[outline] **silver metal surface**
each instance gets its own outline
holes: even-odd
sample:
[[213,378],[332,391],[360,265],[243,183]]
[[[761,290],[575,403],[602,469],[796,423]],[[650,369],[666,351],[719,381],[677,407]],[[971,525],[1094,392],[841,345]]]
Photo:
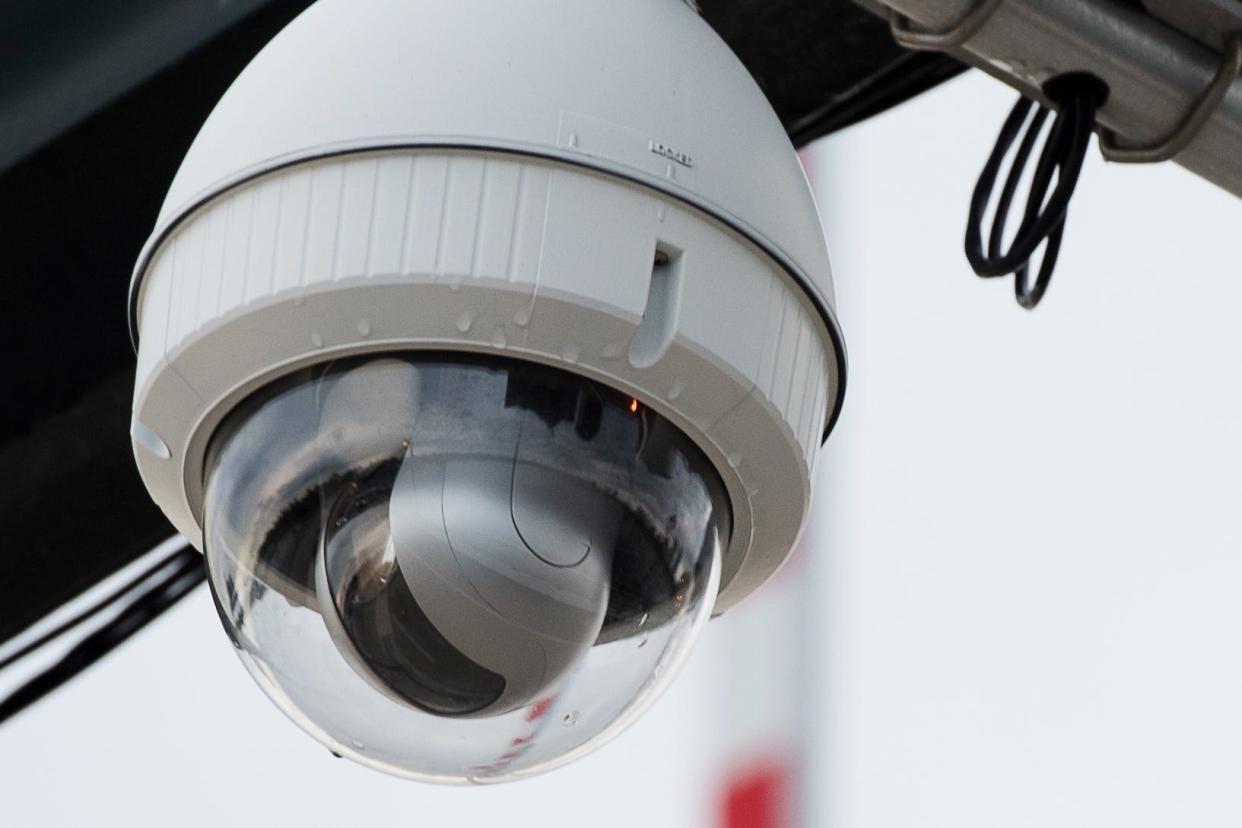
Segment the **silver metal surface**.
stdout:
[[1145,146],[1127,146],[1120,144],[1113,132],[1103,127],[1099,134],[1100,151],[1107,160],[1128,163],[1152,163],[1171,160],[1191,143],[1219,105],[1233,83],[1242,71],[1242,34],[1231,34],[1228,39],[1226,55],[1211,85],[1186,118],[1171,134],[1161,141]]
[[1216,49],[1223,49],[1229,33],[1242,31],[1242,0],[1141,0],[1151,14],[1178,30],[1190,35],[1206,45]]
[[[1111,0],[1004,0],[962,44],[945,50],[1047,104],[1040,87],[1051,78],[1069,72],[1089,72],[1106,81],[1111,95],[1098,114],[1099,124],[1126,146],[1145,147],[1160,145],[1178,134],[1221,70],[1222,54],[1133,4]],[[1242,197],[1242,82],[1230,82],[1211,113],[1199,113],[1202,126],[1175,156],[1177,163]],[[939,33],[952,30],[980,9],[980,0],[884,0],[885,9],[909,19],[908,30]],[[1179,7],[1211,4],[1214,0],[1176,0]],[[875,0],[857,0],[860,5],[876,10]]]

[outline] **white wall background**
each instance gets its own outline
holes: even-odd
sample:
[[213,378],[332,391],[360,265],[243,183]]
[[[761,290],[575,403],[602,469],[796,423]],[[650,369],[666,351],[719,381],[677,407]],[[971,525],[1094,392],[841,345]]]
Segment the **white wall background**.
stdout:
[[1059,267],[1043,304],[1032,314],[1015,306],[1010,281],[976,279],[961,253],[966,210],[973,184],[1016,93],[974,73],[893,112],[819,143],[811,157],[832,251],[852,370],[844,417],[830,444],[820,498],[816,574],[821,636],[820,687],[827,704],[816,725],[813,806],[817,824],[844,828],[1018,826],[1236,826],[1242,820],[1242,203],[1173,165],[1145,168],[1106,166],[1093,149],[1072,207]]
[[[1242,398],[1237,377],[1242,355],[1242,203],[1175,167],[1109,168],[1092,156],[1071,212],[1060,268],[1043,306],[1031,314],[1014,306],[1009,282],[977,280],[963,262],[961,239],[968,195],[1013,95],[984,77],[971,76],[817,146],[809,153],[830,237],[852,368],[846,411],[825,458],[811,554],[772,588],[710,627],[684,676],[644,720],[606,749],[554,775],[500,788],[446,789],[406,784],[335,759],[277,714],[236,662],[202,591],[72,685],[0,729],[0,788],[7,825],[404,825],[692,826],[713,824],[723,776],[741,756],[787,751],[801,731],[811,735],[808,824],[833,828],[1235,825],[1242,823]],[[790,689],[806,640],[816,651],[816,682]],[[795,608],[799,586],[809,589],[815,607],[808,617]]]

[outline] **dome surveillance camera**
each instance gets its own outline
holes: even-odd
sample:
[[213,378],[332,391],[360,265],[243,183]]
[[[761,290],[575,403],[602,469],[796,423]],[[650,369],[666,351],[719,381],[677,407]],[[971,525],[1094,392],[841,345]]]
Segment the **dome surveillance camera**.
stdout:
[[792,551],[807,515],[817,450],[840,408],[845,372],[825,245],[810,190],[785,132],[747,72],[706,24],[680,0],[320,0],[275,38],[231,86],[193,142],[135,270],[130,309],[138,359],[132,430],[137,465],[156,503],[205,556],[213,595],[227,631],[248,671],[282,710],[335,753],[395,774],[435,781],[493,781],[525,777],[582,755],[631,723],[670,681],[704,622],[756,589]]

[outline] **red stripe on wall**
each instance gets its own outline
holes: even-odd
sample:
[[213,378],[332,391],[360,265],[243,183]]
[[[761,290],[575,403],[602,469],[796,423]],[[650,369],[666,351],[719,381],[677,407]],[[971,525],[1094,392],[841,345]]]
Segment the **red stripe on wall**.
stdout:
[[767,764],[759,766],[751,766],[731,776],[724,791],[720,825],[724,828],[790,828],[791,824],[789,817],[790,777],[788,768],[775,764]]

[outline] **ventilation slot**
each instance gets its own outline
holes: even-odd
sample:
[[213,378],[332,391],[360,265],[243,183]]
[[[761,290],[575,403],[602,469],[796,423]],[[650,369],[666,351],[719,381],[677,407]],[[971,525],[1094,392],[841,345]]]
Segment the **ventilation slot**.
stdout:
[[630,364],[637,368],[646,368],[655,364],[666,352],[674,337],[681,291],[682,251],[660,242],[656,248],[643,317],[640,325],[631,341],[628,356]]

